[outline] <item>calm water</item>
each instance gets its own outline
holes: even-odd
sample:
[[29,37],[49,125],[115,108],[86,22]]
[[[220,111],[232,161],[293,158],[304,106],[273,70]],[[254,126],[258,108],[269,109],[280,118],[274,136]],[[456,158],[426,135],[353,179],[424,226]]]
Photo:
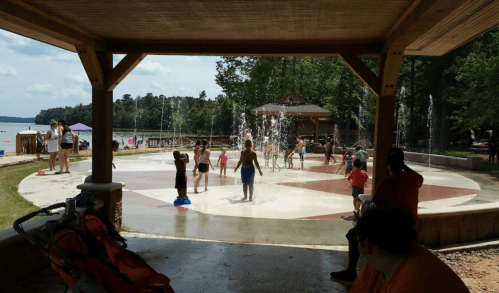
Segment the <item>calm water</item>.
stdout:
[[[49,125],[40,125],[29,123],[4,123],[0,122],[0,150],[4,150],[6,152],[15,152],[16,146],[16,134],[22,131],[27,130],[34,130],[39,131],[42,133],[46,133],[50,129]],[[133,132],[131,133],[113,133],[113,139],[117,140],[121,144],[123,139],[125,145],[130,145],[128,143],[128,139],[133,138]],[[76,132],[74,133],[79,135],[79,140],[87,140],[91,146],[92,140],[92,132]],[[137,133],[137,138],[139,141],[142,137],[141,133]],[[6,144],[5,140],[10,140],[10,142]],[[144,134],[144,138],[146,139],[149,137]]]

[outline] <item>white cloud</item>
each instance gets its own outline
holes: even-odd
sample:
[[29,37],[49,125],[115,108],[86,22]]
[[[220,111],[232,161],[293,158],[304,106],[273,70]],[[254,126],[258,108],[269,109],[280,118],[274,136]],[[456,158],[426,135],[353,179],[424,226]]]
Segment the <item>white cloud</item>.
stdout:
[[161,84],[154,81],[152,81],[150,85],[150,88],[154,89],[163,90],[166,88]]
[[53,92],[54,96],[60,98],[78,98],[78,100],[74,100],[73,104],[68,104],[68,106],[73,106],[79,103],[81,103],[81,99],[86,99],[90,100],[91,98],[91,93],[90,93],[82,88],[80,87],[76,87],[78,88],[68,89],[58,89]]
[[155,63],[149,62],[143,62],[138,65],[132,72],[133,74],[142,75],[161,75],[161,74],[169,71],[169,70],[163,67],[160,63],[154,62]]
[[80,63],[80,60],[77,53],[60,53],[62,54],[58,54],[52,57],[53,60],[62,62],[71,63]]
[[11,76],[17,75],[16,74],[16,70],[12,67],[5,64],[1,64],[0,62],[0,75]]
[[71,84],[86,84],[84,85],[90,84],[89,80],[88,79],[85,75],[81,74],[80,75],[68,73],[65,77],[65,81],[70,83]]
[[53,94],[53,90],[54,86],[51,84],[34,84],[30,86],[29,86],[26,91],[29,93],[36,94],[49,95]]
[[0,30],[0,38],[1,38],[8,41],[11,45],[20,46],[24,46],[29,44],[30,40],[30,39],[27,38],[7,31]]

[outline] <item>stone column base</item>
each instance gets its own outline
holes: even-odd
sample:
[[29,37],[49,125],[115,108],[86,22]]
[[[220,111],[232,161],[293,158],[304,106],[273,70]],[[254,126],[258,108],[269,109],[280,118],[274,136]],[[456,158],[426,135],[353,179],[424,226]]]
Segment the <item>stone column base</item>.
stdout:
[[96,183],[85,183],[77,186],[78,189],[82,190],[82,192],[90,192],[94,195],[96,199],[104,201],[104,205],[102,208],[102,213],[104,217],[108,219],[114,226],[116,230],[120,230],[122,222],[122,183],[108,183],[104,184]]

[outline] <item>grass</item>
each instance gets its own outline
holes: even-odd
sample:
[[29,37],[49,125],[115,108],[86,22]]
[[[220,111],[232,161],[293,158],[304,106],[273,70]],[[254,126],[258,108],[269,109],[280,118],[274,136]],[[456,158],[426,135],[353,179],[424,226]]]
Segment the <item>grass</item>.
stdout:
[[41,169],[45,169],[49,167],[49,162],[36,162],[34,163],[26,164],[4,168],[0,168],[0,230],[11,228],[14,221],[18,218],[33,211],[40,209],[22,197],[18,192],[18,185],[24,178]]
[[[451,150],[443,150],[443,151],[435,149],[431,151],[431,154],[441,155],[446,156],[462,158],[466,158],[470,156],[480,156],[480,154],[476,154],[469,152],[465,151]],[[428,154],[428,149],[420,148],[411,148],[410,150],[411,152],[424,153]]]
[[[36,172],[40,169],[44,169],[49,168],[49,162],[33,162],[35,163],[24,164],[10,167],[0,168],[0,231],[11,228],[14,221],[18,218],[31,212],[40,209],[21,196],[18,192],[18,186],[21,181],[28,176]],[[83,159],[70,159],[71,162],[81,161]]]

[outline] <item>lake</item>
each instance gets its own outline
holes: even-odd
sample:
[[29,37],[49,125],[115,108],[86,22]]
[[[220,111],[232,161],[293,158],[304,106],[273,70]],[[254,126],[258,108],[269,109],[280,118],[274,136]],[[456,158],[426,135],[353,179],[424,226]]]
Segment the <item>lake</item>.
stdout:
[[[39,125],[32,123],[4,123],[0,122],[0,150],[4,150],[6,152],[15,152],[16,148],[16,134],[22,131],[27,130],[34,130],[39,131],[42,133],[46,133],[50,129],[49,125]],[[121,143],[123,139],[125,145],[130,145],[128,143],[128,139],[133,138],[133,132],[127,133],[122,132],[116,133],[113,132],[113,138]],[[81,132],[73,131],[79,135],[79,140],[87,140],[91,145],[92,139],[92,131],[85,132]],[[142,137],[141,133],[137,132],[137,136],[139,141]],[[148,136],[144,135],[144,139],[148,139]],[[6,144],[5,140],[10,140],[10,142]],[[158,135],[154,135],[157,137]]]

